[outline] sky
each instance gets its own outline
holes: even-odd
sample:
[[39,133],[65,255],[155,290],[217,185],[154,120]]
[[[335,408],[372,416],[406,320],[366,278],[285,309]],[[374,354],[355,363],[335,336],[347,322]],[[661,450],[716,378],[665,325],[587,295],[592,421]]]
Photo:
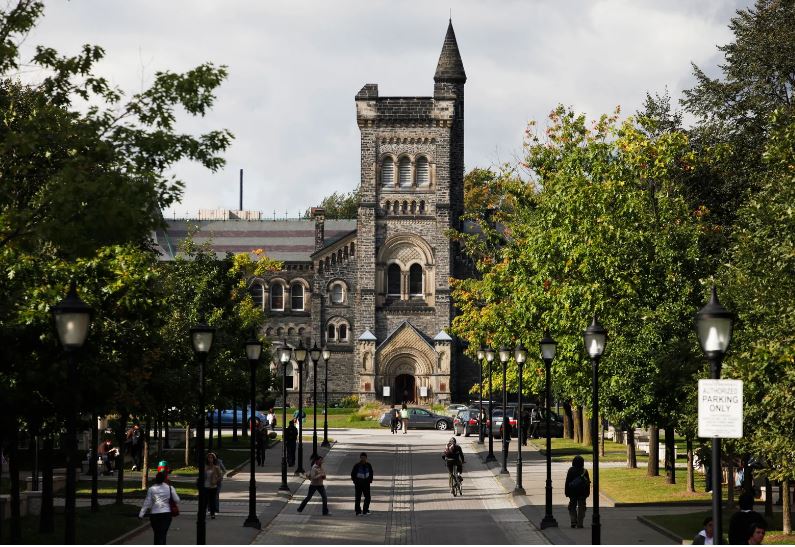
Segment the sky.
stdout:
[[164,212],[167,218],[195,218],[199,209],[238,208],[239,170],[244,169],[244,209],[262,211],[265,217],[294,218],[332,192],[351,192],[360,184],[359,132],[356,124],[354,96],[365,83],[378,83],[380,96],[432,96],[435,69],[450,15],[467,75],[465,98],[465,168],[488,167],[520,160],[527,121],[537,120],[542,131],[548,114],[559,103],[595,118],[620,106],[623,114],[634,114],[647,94],[668,91],[676,102],[693,83],[691,62],[715,76],[722,57],[717,47],[733,40],[728,25],[735,10],[749,7],[750,1],[728,0],[478,0],[282,0],[46,0],[45,16],[25,42],[28,47],[39,44],[54,47],[62,53],[76,54],[83,43],[102,45],[107,54],[96,70],[130,94],[142,90],[159,70],[183,71],[205,62],[228,66],[229,77],[217,91],[216,105],[205,118],[181,117],[178,130],[195,134],[221,128],[229,129],[236,138],[224,155],[227,166],[214,173],[188,161],[177,165],[173,172],[186,183],[182,202]]

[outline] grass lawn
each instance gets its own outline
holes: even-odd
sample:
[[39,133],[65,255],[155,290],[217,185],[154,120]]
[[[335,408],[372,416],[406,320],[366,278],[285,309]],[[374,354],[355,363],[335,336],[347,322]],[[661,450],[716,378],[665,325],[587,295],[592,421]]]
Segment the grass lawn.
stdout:
[[[673,502],[700,501],[708,502],[712,499],[710,494],[705,492],[704,475],[695,473],[695,493],[686,493],[686,474],[684,469],[677,469],[677,484],[666,484],[664,473],[656,477],[649,477],[645,467],[635,469],[619,468],[600,468],[600,490],[615,502],[661,504]],[[725,499],[727,489],[723,488],[723,494]]]
[[[672,515],[649,515],[645,517],[656,524],[663,527],[684,540],[691,540],[702,528],[703,519],[712,515],[711,510],[706,510],[686,514]],[[772,530],[767,531],[764,540],[764,544],[795,544],[795,535],[784,535],[782,531],[782,513],[774,513],[773,519],[766,519]],[[722,520],[724,535],[727,534],[730,519],[733,512],[724,510]]]
[[[76,521],[76,544],[105,544],[140,525],[137,515],[140,508],[133,505],[125,505],[119,506],[101,506],[99,513],[92,513],[89,508],[77,508]],[[51,534],[42,534],[38,532],[39,516],[27,516],[22,518],[22,544],[62,544],[64,540],[64,521],[62,508],[55,507],[55,531]],[[7,521],[4,525],[5,535],[1,544],[8,536]]]
[[[572,457],[576,455],[581,455],[585,461],[592,461],[592,447],[578,443],[571,439],[563,438],[552,438],[552,461],[571,461]],[[605,440],[605,455],[600,457],[600,461],[617,462],[626,462],[626,445],[616,443],[610,440]],[[542,438],[530,440],[541,452],[544,456],[546,453],[546,440]],[[637,458],[638,463],[646,463],[649,455],[638,453]]]
[[[177,493],[180,497],[191,498],[199,496],[194,480],[181,481],[175,480],[171,483],[176,489]],[[140,480],[123,480],[124,489],[123,490],[125,498],[143,499],[146,494],[146,490],[140,489]],[[98,488],[98,493],[99,497],[115,497],[116,493],[116,481],[99,481]],[[91,480],[79,480],[77,486],[77,497],[90,497],[91,491]],[[153,484],[152,480],[149,485]]]

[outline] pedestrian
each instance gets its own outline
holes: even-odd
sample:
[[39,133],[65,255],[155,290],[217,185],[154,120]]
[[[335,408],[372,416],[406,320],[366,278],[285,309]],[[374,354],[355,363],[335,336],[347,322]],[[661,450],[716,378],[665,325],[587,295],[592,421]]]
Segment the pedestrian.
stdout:
[[298,431],[295,424],[295,420],[291,420],[287,429],[284,434],[284,440],[287,452],[287,458],[289,467],[293,467],[295,465],[296,455],[296,446],[298,435]]
[[403,434],[407,434],[408,427],[409,421],[409,414],[406,403],[404,403],[399,413],[402,426]]
[[733,514],[729,522],[728,541],[729,544],[747,544],[753,532],[753,527],[758,526],[763,529],[762,536],[764,538],[764,532],[767,528],[767,524],[763,516],[753,510],[754,495],[746,492],[740,495],[738,499],[739,510]]
[[[353,467],[351,474],[351,480],[353,481],[355,489],[355,513],[357,516],[361,514],[366,515],[370,514],[369,508],[371,499],[370,486],[373,481],[374,475],[372,466],[367,460],[367,454],[363,451],[360,455],[360,460]],[[363,495],[365,504],[361,507],[361,499]]]
[[766,530],[766,526],[760,522],[755,522],[749,529],[749,538],[747,543],[753,545],[761,545],[763,542]]
[[166,475],[163,471],[156,473],[155,480],[155,484],[149,488],[142,507],[139,513],[139,519],[143,519],[147,511],[150,510],[150,522],[154,535],[154,545],[165,545],[168,530],[172,521],[171,502],[179,503],[180,499],[176,491],[173,487],[166,483]]
[[207,510],[209,510],[212,519],[215,519],[215,515],[217,511],[216,503],[217,503],[218,486],[221,479],[221,469],[215,462],[214,453],[208,453],[206,459],[205,474],[203,486],[204,492],[204,498]]
[[213,456],[214,464],[220,469],[220,477],[219,477],[215,494],[215,498],[214,505],[216,513],[220,512],[220,494],[222,490],[223,480],[226,474],[227,470],[223,462],[222,458],[220,458],[216,452],[210,452],[209,454]]
[[302,434],[302,427],[303,421],[306,417],[306,412],[302,410],[299,414],[299,409],[293,412],[293,417],[296,423],[297,427],[298,434]]
[[398,409],[396,409],[394,404],[392,404],[390,410],[390,417],[391,433],[395,434],[399,431],[400,418],[400,414]]
[[317,456],[313,463],[308,476],[310,481],[309,492],[297,509],[298,512],[302,512],[304,508],[316,492],[320,494],[322,501],[322,514],[328,516],[329,514],[327,496],[325,487],[323,483],[326,477],[326,473],[322,466],[323,460],[323,456]]
[[711,545],[714,543],[713,538],[713,532],[714,528],[713,523],[713,519],[710,515],[703,520],[703,528],[694,538],[692,542],[693,545]]
[[142,464],[143,444],[143,432],[138,421],[135,421],[132,427],[127,431],[125,441],[127,448],[127,452],[130,453],[133,462],[132,469],[133,471],[141,469]]
[[273,408],[271,408],[269,412],[270,416],[269,423],[270,426],[272,431],[275,431],[277,423],[277,416]]
[[257,465],[261,467],[265,465],[265,454],[267,430],[263,424],[257,424],[255,435],[256,461]]
[[508,453],[513,431],[513,429],[509,418],[505,418],[501,427],[501,431],[502,441],[504,445],[504,451]]
[[531,422],[531,415],[530,411],[525,407],[522,412],[521,437],[521,444],[526,447],[527,441],[529,435]]
[[102,460],[104,467],[103,475],[113,474],[117,455],[118,455],[118,449],[113,447],[112,439],[106,439],[99,444],[97,451],[98,455]]
[[567,473],[564,491],[565,496],[569,498],[568,510],[570,515],[571,523],[571,528],[583,528],[584,519],[586,511],[586,500],[590,493],[590,478],[588,472],[584,467],[584,459],[578,455],[572,459],[572,464]]

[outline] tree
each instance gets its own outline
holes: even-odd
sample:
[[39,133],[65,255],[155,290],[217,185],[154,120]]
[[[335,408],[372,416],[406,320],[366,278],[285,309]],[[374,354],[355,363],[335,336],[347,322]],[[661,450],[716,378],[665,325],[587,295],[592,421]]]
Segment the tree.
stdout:
[[[319,207],[324,208],[326,219],[356,219],[358,215],[358,209],[361,199],[358,190],[347,193],[341,193],[335,192],[321,200]],[[311,211],[307,210],[304,216],[310,217]]]

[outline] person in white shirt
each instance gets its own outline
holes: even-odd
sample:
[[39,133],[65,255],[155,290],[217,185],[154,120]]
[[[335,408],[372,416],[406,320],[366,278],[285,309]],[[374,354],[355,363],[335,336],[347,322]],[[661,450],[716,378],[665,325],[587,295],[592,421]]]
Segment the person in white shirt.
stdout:
[[713,519],[711,516],[705,518],[703,522],[703,529],[697,534],[693,540],[692,544],[697,545],[713,545],[714,542],[713,537]]
[[155,477],[155,484],[148,489],[147,494],[142,507],[139,513],[139,518],[143,519],[148,509],[150,512],[150,523],[154,533],[154,545],[165,545],[167,533],[172,520],[171,506],[169,502],[173,501],[179,504],[180,500],[174,488],[165,482],[166,476],[164,472],[158,472]]

